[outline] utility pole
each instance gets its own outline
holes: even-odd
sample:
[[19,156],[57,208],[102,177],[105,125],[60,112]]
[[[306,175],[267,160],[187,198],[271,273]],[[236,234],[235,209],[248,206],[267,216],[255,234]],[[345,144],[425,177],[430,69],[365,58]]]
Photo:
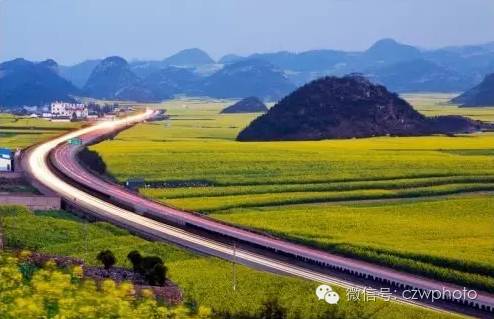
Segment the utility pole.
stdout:
[[88,222],[86,219],[84,222],[84,230],[85,248],[85,261],[86,263],[89,262],[88,249]]
[[3,251],[3,241],[4,243],[3,236],[4,238],[3,231],[4,228],[3,223],[3,218],[4,217],[0,216],[0,251]]
[[233,291],[236,291],[237,282],[236,265],[237,261],[236,260],[236,244],[234,241],[233,246],[233,281]]

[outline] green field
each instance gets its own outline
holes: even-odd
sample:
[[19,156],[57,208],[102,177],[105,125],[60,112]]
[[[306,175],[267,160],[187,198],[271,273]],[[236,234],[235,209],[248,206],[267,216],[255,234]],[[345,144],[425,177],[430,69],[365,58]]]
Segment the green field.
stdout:
[[354,256],[374,262],[475,288],[494,292],[494,256],[492,252],[494,245],[494,221],[493,217],[494,199],[491,195],[476,195],[437,200],[402,200],[390,203],[364,203],[303,205],[249,209],[233,209],[212,215],[214,218],[276,234],[291,240],[314,245],[343,255]]
[[[362,139],[290,142],[239,143],[235,141],[236,134],[258,114],[218,115],[219,110],[229,103],[224,101],[179,100],[163,104],[172,116],[169,121],[139,125],[118,135],[116,139],[91,147],[101,154],[112,176],[121,181],[133,177],[143,177],[149,182],[172,182],[185,187],[171,188],[143,188],[141,193],[171,205],[208,214],[217,219],[254,228],[294,240],[322,247],[331,251],[486,290],[494,291],[494,272],[492,250],[494,243],[494,214],[491,197],[482,193],[494,191],[494,133],[488,133],[454,136],[404,137],[385,137]],[[452,95],[406,95],[418,110],[430,116],[442,114],[459,114],[482,120],[493,120],[494,108],[461,108],[446,104]],[[200,181],[208,187],[189,187],[191,181]]]
[[[61,255],[77,256],[92,264],[96,264],[95,256],[103,249],[110,249],[115,253],[118,265],[131,267],[125,256],[130,251],[136,249],[147,255],[157,255],[163,258],[169,270],[170,278],[182,288],[189,304],[192,300],[197,304],[212,308],[220,312],[228,311],[233,314],[256,314],[263,302],[278,295],[281,305],[286,308],[290,318],[337,318],[330,315],[340,314],[340,318],[387,318],[391,319],[410,318],[456,318],[452,316],[385,302],[351,302],[346,300],[345,291],[338,289],[343,298],[337,307],[318,302],[314,294],[317,283],[253,270],[237,265],[237,291],[232,291],[232,264],[215,258],[194,254],[170,245],[146,241],[136,237],[123,230],[102,222],[88,223],[66,213],[60,212],[41,212],[34,214],[20,208],[0,207],[0,213],[4,227],[6,245],[13,247],[19,247]],[[369,315],[377,311],[373,317]]]
[[38,142],[43,141],[60,134],[68,130],[79,127],[82,123],[60,122],[53,122],[42,119],[36,119],[19,117],[8,114],[4,114],[0,113],[0,147],[4,147],[14,149],[19,148],[21,149]]

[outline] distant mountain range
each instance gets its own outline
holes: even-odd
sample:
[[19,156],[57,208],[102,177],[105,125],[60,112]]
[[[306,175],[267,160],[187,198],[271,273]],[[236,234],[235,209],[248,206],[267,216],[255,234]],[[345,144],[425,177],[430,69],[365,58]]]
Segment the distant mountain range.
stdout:
[[203,79],[199,85],[202,95],[218,98],[233,98],[253,96],[257,96],[264,100],[278,100],[295,89],[295,85],[291,83],[282,70],[277,68],[268,62],[261,60],[253,59],[249,59],[227,65],[222,69],[210,76]]
[[315,50],[298,53],[289,52],[257,53],[244,57],[233,54],[226,55],[216,62],[206,53],[198,49],[191,49],[182,51],[162,61],[139,61],[131,62],[131,68],[137,75],[142,77],[168,66],[175,66],[187,68],[201,76],[208,76],[228,65],[247,60],[261,60],[269,63],[286,74],[288,78],[294,85],[299,86],[319,77],[327,75],[335,75],[340,76],[351,73],[360,73],[398,92],[428,91],[457,92],[466,90],[480,83],[483,77],[488,74],[494,72],[494,42],[482,45],[449,47],[433,50],[424,50],[389,39],[379,40],[367,50],[360,52],[350,52],[335,50]]
[[94,69],[83,89],[84,95],[104,99],[129,100],[141,102],[153,102],[171,98],[173,95],[182,94],[196,96],[207,96],[217,98],[238,98],[255,95],[267,100],[275,100],[281,98],[295,88],[282,71],[267,62],[260,60],[247,60],[227,65],[210,76],[200,76],[190,68],[173,66],[168,66],[148,72],[144,75],[138,76],[133,70],[132,65],[120,57],[112,57],[102,60]]
[[[218,98],[242,98],[250,96],[257,96],[262,99],[275,101],[287,94],[295,88],[318,78],[329,75],[341,76],[352,73],[359,73],[369,78],[375,83],[382,84],[395,92],[460,92],[465,91],[479,84],[486,75],[494,72],[494,42],[482,45],[449,47],[433,50],[424,50],[389,39],[384,39],[377,42],[366,51],[358,52],[350,52],[334,50],[315,50],[298,53],[287,52],[265,53],[258,53],[243,57],[238,55],[230,54],[223,57],[218,61],[214,61],[207,53],[199,49],[186,49],[160,61],[126,61],[122,58],[112,57],[101,60],[89,60],[73,66],[56,66],[52,73],[69,81],[74,85],[62,81],[66,87],[51,94],[64,97],[75,94],[85,95],[98,98],[127,99],[144,102],[149,101],[158,101],[178,95],[197,96],[206,96]],[[6,97],[7,91],[0,91],[0,99],[13,99]],[[39,103],[45,99],[31,99],[31,103]],[[18,73],[17,77],[23,77],[26,73]],[[44,86],[44,77],[38,78]],[[53,81],[53,74],[46,81]]]
[[366,75],[374,81],[382,84],[386,86],[391,90],[397,92],[460,92],[470,87],[476,83],[479,75],[467,73],[463,74],[425,59],[420,58],[418,59],[401,61],[395,63],[374,68],[369,68]]
[[352,73],[360,73],[389,88],[400,92],[423,91],[459,92],[470,88],[480,82],[485,75],[494,71],[494,43],[476,46],[454,47],[432,50],[423,50],[388,39],[384,39],[377,42],[367,50],[362,52],[350,52],[331,50],[316,50],[299,53],[283,52],[263,54],[255,54],[248,57],[228,56],[228,59],[223,58],[219,61],[236,61],[253,58],[265,60],[282,69],[287,73],[291,81],[297,85],[302,85],[314,79],[327,75],[333,75],[340,76]]

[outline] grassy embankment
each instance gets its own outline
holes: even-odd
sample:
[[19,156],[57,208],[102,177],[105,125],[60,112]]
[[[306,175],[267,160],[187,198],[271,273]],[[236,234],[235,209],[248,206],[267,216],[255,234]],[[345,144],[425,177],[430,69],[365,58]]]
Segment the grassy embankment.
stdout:
[[[494,259],[492,255],[494,223],[491,197],[478,193],[494,190],[494,133],[465,135],[453,137],[439,136],[403,138],[386,137],[365,139],[304,142],[239,143],[234,141],[236,134],[258,115],[217,115],[218,111],[227,104],[186,100],[169,102],[164,105],[172,115],[172,121],[140,125],[119,135],[116,139],[91,147],[102,155],[112,175],[122,181],[130,177],[142,177],[149,181],[179,181],[204,180],[212,183],[210,187],[186,187],[170,189],[142,189],[143,194],[182,208],[201,211],[222,220],[252,227],[288,238],[322,247],[332,251],[390,265],[402,269],[487,290],[494,291]],[[428,115],[459,114],[483,120],[494,120],[494,108],[460,108],[444,104],[451,96],[409,95],[416,108]],[[364,205],[360,200],[378,200]],[[432,196],[449,195],[440,199]]]

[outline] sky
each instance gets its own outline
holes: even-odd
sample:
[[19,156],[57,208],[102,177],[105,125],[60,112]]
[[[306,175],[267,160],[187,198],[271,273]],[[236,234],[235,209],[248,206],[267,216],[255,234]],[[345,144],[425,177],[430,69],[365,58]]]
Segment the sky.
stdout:
[[180,50],[195,47],[206,50],[215,60],[228,53],[245,55],[257,52],[291,51],[298,52],[313,49],[339,49],[353,51],[364,50],[381,38],[393,38],[401,42],[425,48],[435,48],[453,45],[476,44],[494,41],[494,0],[489,0],[0,0],[0,61],[21,57],[32,60],[54,59],[61,64],[69,65],[88,59],[119,55],[128,59],[162,59]]

